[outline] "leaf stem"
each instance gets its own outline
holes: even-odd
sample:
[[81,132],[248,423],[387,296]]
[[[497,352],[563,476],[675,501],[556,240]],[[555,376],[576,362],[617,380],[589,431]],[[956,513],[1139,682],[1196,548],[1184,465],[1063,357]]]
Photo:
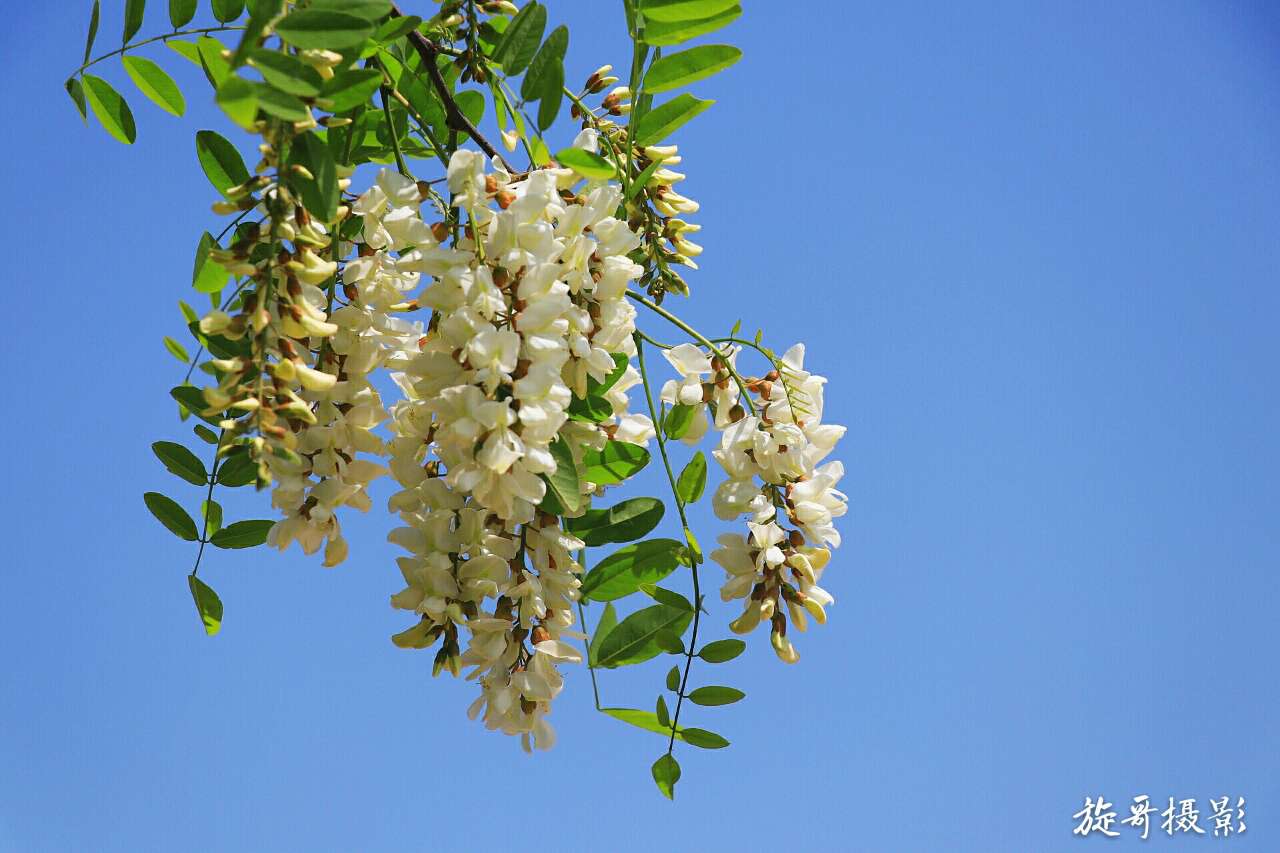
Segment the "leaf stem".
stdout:
[[176,31],[130,43],[86,62],[72,72],[68,77],[73,77],[81,73],[88,68],[106,59],[155,42],[164,41],[180,36],[218,32],[244,30],[245,26],[219,26]]
[[[696,646],[702,608],[702,599],[698,569],[699,557],[690,551],[690,563],[694,596],[694,610],[690,640],[685,652],[686,658],[683,674],[671,722],[668,755],[672,754],[680,715]],[[645,400],[652,418],[655,422],[655,432],[661,456],[676,506],[687,538],[691,533],[686,515],[684,502],[681,498],[666,449],[666,443],[654,404],[644,359],[642,334],[637,330],[634,336],[637,348],[637,360],[645,393]]]

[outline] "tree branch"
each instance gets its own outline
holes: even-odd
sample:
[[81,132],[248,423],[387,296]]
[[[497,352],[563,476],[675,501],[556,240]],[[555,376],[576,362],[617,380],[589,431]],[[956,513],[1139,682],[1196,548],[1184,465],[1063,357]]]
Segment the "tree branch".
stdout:
[[[408,38],[422,59],[432,83],[440,97],[446,112],[446,120],[449,125],[465,133],[491,158],[498,162],[507,172],[515,174],[515,170],[505,160],[492,143],[488,141],[461,111],[440,71],[436,61],[437,56],[441,54],[441,49],[415,29],[408,32]],[[391,13],[394,18],[404,16],[397,5],[393,3]]]

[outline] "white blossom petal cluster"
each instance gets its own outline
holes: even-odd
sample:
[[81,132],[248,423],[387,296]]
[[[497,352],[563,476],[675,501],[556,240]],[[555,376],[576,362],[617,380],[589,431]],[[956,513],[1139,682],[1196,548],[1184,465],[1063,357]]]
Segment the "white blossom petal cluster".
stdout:
[[[798,343],[777,361],[778,367],[763,378],[747,380],[747,388],[752,394],[752,414],[734,413],[713,454],[728,476],[712,496],[715,515],[726,520],[748,515],[748,534],[722,534],[711,557],[727,571],[721,595],[723,600],[745,599],[745,610],[730,626],[736,633],[748,633],[765,621],[771,625],[771,643],[780,660],[794,663],[800,656],[786,635],[788,618],[801,632],[807,628],[807,615],[825,624],[827,608],[835,599],[818,585],[832,549],[840,545],[840,536],[832,521],[847,511],[847,497],[836,488],[845,471],[839,461],[823,462],[845,432],[845,427],[821,423],[825,378],[803,370],[804,346]],[[701,369],[702,364],[687,358],[685,367]]]
[[[573,555],[584,543],[560,528],[558,517],[538,510],[547,491],[546,478],[612,437],[643,444],[654,434],[650,419],[627,412],[627,391],[640,377],[628,363],[634,351],[635,308],[624,298],[627,287],[643,270],[626,256],[639,245],[639,237],[615,215],[622,199],[618,186],[593,182],[573,192],[580,180],[570,169],[540,169],[516,180],[501,170],[487,172],[483,155],[461,149],[450,160],[446,182],[466,229],[451,249],[443,248],[415,212],[402,215],[388,172],[353,206],[365,216],[364,242],[373,252],[348,266],[347,280],[362,289],[404,299],[419,272],[430,277],[415,301],[433,312],[430,326],[415,345],[397,356],[395,381],[405,396],[390,409],[389,468],[401,488],[389,501],[405,525],[392,532],[390,540],[407,551],[398,561],[406,586],[392,598],[392,606],[415,613],[419,622],[393,638],[401,647],[424,648],[442,641],[435,666],[478,681],[482,692],[469,711],[491,729],[521,736],[524,747],[550,747],[555,736],[545,717],[564,683],[557,664],[582,660],[570,644],[581,567]],[[624,373],[605,395],[615,415],[603,423],[570,418],[569,407],[625,364]],[[583,493],[595,491],[595,484],[582,482]]]

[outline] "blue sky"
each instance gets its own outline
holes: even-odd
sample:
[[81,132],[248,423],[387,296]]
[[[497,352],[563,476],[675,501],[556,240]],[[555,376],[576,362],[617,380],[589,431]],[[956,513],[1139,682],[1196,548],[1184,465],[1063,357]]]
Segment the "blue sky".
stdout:
[[[848,425],[845,539],[824,583],[838,598],[828,625],[797,638],[801,663],[780,665],[759,633],[742,659],[693,676],[745,689],[745,702],[689,717],[734,741],[727,751],[683,750],[677,802],[660,799],[647,773],[659,741],[592,711],[586,672],[573,672],[554,714],[561,744],[536,758],[464,718],[471,686],[429,677],[430,656],[396,650],[386,638],[406,623],[386,603],[399,584],[383,512],[350,522],[352,559],[335,571],[295,552],[217,552],[202,570],[227,604],[222,635],[201,634],[183,577],[193,554],[148,517],[139,494],[161,486],[194,507],[196,489],[174,484],[150,455],[151,440],[188,438],[165,393],[182,375],[159,339],[178,332],[195,238],[215,221],[192,141],[196,128],[215,127],[241,143],[176,55],[152,51],[184,84],[192,109],[178,121],[133,96],[140,142],[129,148],[82,124],[59,88],[81,53],[88,2],[16,6],[0,39],[10,114],[1,133],[11,319],[0,342],[6,368],[5,570],[0,575],[0,850],[467,850],[500,842],[558,850],[1063,850],[1140,842],[1073,838],[1071,814],[1100,793],[1123,810],[1131,798],[1246,796],[1250,831],[1236,839],[1152,837],[1148,847],[1276,850],[1280,795],[1273,628],[1280,566],[1280,398],[1277,393],[1280,238],[1280,16],[1267,3],[897,4],[753,3],[725,37],[746,51],[741,64],[693,90],[719,103],[678,135],[706,249],[684,315],[704,330],[725,330],[740,316],[779,347],[805,340],[812,369],[828,376],[828,419]],[[570,80],[628,54],[616,3],[557,2],[552,14],[571,19]],[[651,708],[666,663],[603,676],[606,703]],[[230,517],[264,515],[265,496],[227,500]],[[108,0],[100,43],[111,46],[123,4]],[[703,507],[694,516],[703,542],[726,528]],[[724,636],[730,611],[716,608],[710,636]],[[649,471],[630,494],[663,494]],[[147,32],[159,32],[164,4],[152,1]],[[676,337],[657,317],[645,326],[660,339]],[[132,91],[118,65],[105,75]]]

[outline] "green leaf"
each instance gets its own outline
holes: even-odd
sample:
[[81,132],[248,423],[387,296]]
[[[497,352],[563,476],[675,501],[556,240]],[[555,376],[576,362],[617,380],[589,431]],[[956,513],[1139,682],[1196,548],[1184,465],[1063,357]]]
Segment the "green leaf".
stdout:
[[684,468],[677,481],[677,493],[684,503],[689,504],[697,502],[704,492],[707,475],[707,465],[704,453],[700,450]]
[[133,117],[128,105],[120,95],[107,81],[93,75],[84,74],[82,79],[84,91],[91,109],[106,130],[115,138],[124,144],[132,144],[136,137],[136,129]]
[[142,26],[145,9],[145,0],[126,0],[124,15],[124,25],[122,43],[127,43]]
[[175,30],[181,28],[193,19],[198,5],[198,0],[169,0],[169,15],[172,26]]
[[454,100],[462,114],[475,126],[479,125],[483,117],[485,105],[485,98],[481,92],[474,90],[464,90],[454,95]]
[[572,453],[564,438],[559,436],[549,446],[550,453],[557,463],[556,471],[548,475],[543,475],[548,487],[548,492],[554,499],[562,510],[559,514],[576,512],[581,504],[580,484]]
[[258,107],[269,114],[286,121],[295,122],[306,121],[310,115],[307,105],[293,95],[286,93],[268,85],[261,84],[254,87],[257,94]]
[[668,412],[663,424],[664,433],[670,438],[675,439],[683,438],[692,424],[695,413],[695,407],[685,404],[676,404]]
[[701,100],[687,93],[683,93],[651,110],[643,116],[635,130],[635,143],[640,147],[659,143],[680,127],[713,104],[713,99]]
[[645,74],[643,86],[645,92],[653,94],[665,92],[706,78],[736,63],[743,56],[740,49],[727,45],[703,45],[663,57],[654,62]]
[[178,86],[161,67],[149,59],[136,55],[126,55],[121,59],[126,71],[140,91],[163,109],[178,117],[185,113],[185,100]]
[[222,23],[228,23],[237,19],[244,12],[244,0],[211,0],[212,10],[215,18]]
[[229,75],[219,84],[215,98],[216,102],[235,123],[245,129],[251,129],[255,120],[259,105],[258,100],[260,91],[266,91],[265,87],[260,88],[237,76]]
[[695,562],[700,564],[703,560],[703,554],[699,543],[697,539],[689,528],[685,527],[683,531],[690,552]]
[[696,689],[689,693],[687,698],[696,704],[704,706],[720,706],[734,703],[739,701],[745,697],[745,693],[735,688],[723,686],[704,686]]
[[214,417],[206,417],[200,413],[204,411],[206,406],[201,390],[191,385],[182,385],[170,389],[170,396],[179,403],[182,410],[195,414],[207,423],[217,426],[219,418]]
[[188,575],[189,586],[199,614],[202,620],[207,635],[214,636],[219,632],[223,615],[223,605],[214,590],[194,575]]
[[315,134],[308,133],[295,138],[290,154],[290,163],[304,166],[314,176],[313,181],[295,173],[290,178],[290,183],[297,191],[306,209],[321,221],[328,222],[335,218],[340,197],[334,156],[329,147]]
[[201,424],[196,424],[193,428],[193,432],[200,438],[207,443],[211,445],[219,445],[219,436],[207,427]]
[[245,520],[233,523],[221,529],[209,540],[211,544],[224,549],[239,549],[257,546],[265,542],[268,534],[276,522],[269,520]]
[[650,457],[648,450],[642,446],[610,439],[601,451],[589,450],[584,453],[584,480],[599,485],[611,485],[620,483],[637,473],[648,464]]
[[626,198],[629,201],[635,198],[639,193],[645,189],[645,185],[657,170],[663,166],[664,161],[660,160],[650,163],[632,182],[627,191]]
[[[665,736],[671,736],[671,726],[662,726],[658,721],[655,712],[624,708],[601,708],[603,713],[630,725]],[[684,740],[681,736],[683,729],[677,729],[677,739]]]
[[[695,20],[664,22],[653,19],[647,21],[643,37],[645,43],[655,46],[668,46],[677,44],[707,33],[720,29],[736,20],[742,13],[741,7],[736,3],[732,3],[729,8],[715,14]],[[650,12],[646,7],[646,18]]]
[[324,9],[337,11],[361,18],[372,23],[378,22],[390,12],[392,7],[390,0],[310,0],[309,9]]
[[223,289],[229,279],[229,273],[224,267],[209,258],[209,252],[218,246],[211,234],[206,231],[202,235],[196,251],[193,273],[192,286],[196,291],[204,293],[218,293]]
[[674,801],[674,787],[680,778],[681,774],[680,766],[672,754],[668,753],[661,756],[653,764],[651,770],[653,778],[661,793],[669,799]]
[[275,25],[276,34],[288,43],[300,49],[330,49],[337,50],[358,45],[373,33],[375,28],[373,23],[356,15],[325,9],[293,11]]
[[324,82],[317,71],[292,55],[272,50],[257,50],[250,53],[248,60],[249,65],[259,71],[265,81],[280,91],[303,97],[315,97],[321,92]]
[[530,2],[521,9],[506,28],[501,41],[494,51],[492,59],[503,67],[509,76],[518,75],[528,67],[536,52],[544,31],[547,19],[546,9],[537,2]]
[[65,89],[75,105],[83,121],[87,122],[87,105],[84,92],[83,87],[79,79],[75,77],[71,77],[66,80],[64,84]]
[[569,147],[561,150],[555,155],[555,159],[563,166],[567,166],[582,176],[590,179],[605,180],[613,177],[616,171],[613,165],[601,155],[578,148]]
[[221,505],[215,501],[207,500],[202,502],[201,510],[205,525],[205,535],[208,536],[217,532],[221,527],[223,515],[223,511]]
[[[661,726],[654,712],[627,708],[602,708],[600,712],[640,729],[658,734],[668,739],[672,733],[671,726]],[[728,745],[728,742],[719,736],[701,729],[688,729],[676,727],[675,738],[680,741],[694,743],[685,736],[687,732],[695,732],[694,737],[704,742],[693,744],[705,748],[719,748]],[[710,747],[709,743],[717,743]]]
[[669,631],[661,631],[655,637],[655,642],[661,650],[669,654],[683,654],[685,650],[683,640],[677,635]]
[[618,622],[615,605],[611,602],[606,605],[600,620],[591,638],[588,651],[588,661],[593,667],[598,665],[598,654],[600,645],[605,637],[611,632]]
[[388,44],[406,35],[419,26],[422,22],[421,18],[415,15],[402,15],[391,19],[380,25],[373,37],[374,41],[384,45]]
[[737,639],[726,639],[710,642],[697,653],[703,660],[710,663],[722,663],[738,657],[745,649],[745,642]]
[[737,5],[737,0],[645,0],[642,8],[646,19],[666,23],[695,21],[719,14]]
[[589,396],[585,398],[580,398],[575,396],[571,400],[566,412],[571,419],[589,423],[602,423],[613,416],[613,405],[605,398],[598,396]]
[[334,77],[324,83],[321,95],[329,104],[326,108],[335,113],[345,112],[367,101],[378,89],[383,79],[381,71],[374,69],[356,69],[337,73]]
[[569,42],[569,33],[567,27],[560,25],[551,32],[534,57],[524,78],[521,89],[521,97],[528,101],[537,100],[547,93],[546,81],[559,70],[559,80],[563,81],[563,61]]
[[197,42],[197,51],[200,65],[215,88],[220,87],[231,76],[232,70],[230,62],[221,55],[226,48],[221,41],[209,36],[201,36]]
[[[659,603],[673,608],[691,611],[694,609],[692,603],[680,593],[649,583],[641,585],[641,590]],[[682,644],[678,651],[683,651]]]
[[537,116],[537,124],[540,131],[545,131],[553,125],[560,109],[563,99],[564,77],[564,69],[562,63],[556,63],[544,76],[539,87],[539,106]]
[[180,538],[190,541],[195,541],[199,538],[194,522],[186,511],[173,500],[159,493],[147,491],[144,495],[144,502],[153,515],[169,530]]
[[626,500],[612,507],[587,510],[581,517],[566,519],[568,532],[581,539],[587,546],[592,547],[613,543],[625,543],[641,538],[655,528],[664,515],[665,507],[660,500],[650,497],[639,497]]
[[246,450],[242,450],[226,457],[219,467],[216,479],[218,484],[230,487],[239,487],[255,482],[257,478],[257,465]]
[[87,63],[89,61],[92,48],[96,38],[100,20],[100,0],[94,0],[89,25],[85,46],[83,62]]
[[643,584],[655,584],[671,574],[682,562],[684,547],[680,542],[670,539],[653,539],[627,546],[606,557],[587,573],[583,580],[580,593],[584,600],[609,601],[624,597],[638,590]]
[[244,183],[249,180],[249,173],[239,152],[231,142],[213,130],[202,130],[196,133],[196,152],[201,166],[206,176],[217,190],[226,196],[228,190]]
[[685,728],[682,733],[682,740],[694,746],[707,749],[719,749],[729,746],[730,742],[719,734],[699,728]]
[[660,725],[670,727],[671,722],[669,713],[664,696],[658,695],[656,703],[655,716]]
[[666,685],[667,689],[673,692],[678,692],[680,685],[680,670],[679,666],[673,666],[666,676]]
[[655,638],[659,632],[668,631],[681,635],[693,617],[692,611],[668,607],[664,605],[655,605],[635,612],[620,622],[602,642],[598,658],[599,665],[608,668],[640,663],[652,659],[662,651]]
[[204,486],[208,484],[208,475],[202,462],[186,447],[178,443],[165,441],[159,441],[152,444],[153,451],[168,471],[185,480],[195,485]]

